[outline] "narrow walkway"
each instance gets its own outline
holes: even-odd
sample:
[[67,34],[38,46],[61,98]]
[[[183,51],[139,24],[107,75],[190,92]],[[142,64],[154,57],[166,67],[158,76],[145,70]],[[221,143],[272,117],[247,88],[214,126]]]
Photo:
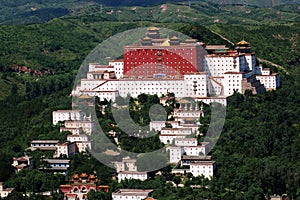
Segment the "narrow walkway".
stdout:
[[234,43],[227,38],[220,34],[214,31],[209,29],[211,32],[217,35],[223,39],[224,40],[228,42],[232,45],[234,46],[236,44]]

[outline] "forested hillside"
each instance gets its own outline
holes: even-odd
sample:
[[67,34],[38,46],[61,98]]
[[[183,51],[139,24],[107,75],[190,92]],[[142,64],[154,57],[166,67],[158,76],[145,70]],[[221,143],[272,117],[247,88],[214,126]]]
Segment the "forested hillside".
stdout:
[[[60,133],[58,127],[51,125],[51,114],[53,110],[71,108],[70,91],[77,71],[81,63],[88,53],[102,41],[119,32],[139,27],[157,26],[176,30],[209,44],[226,44],[232,48],[231,44],[210,31],[209,28],[236,43],[242,39],[249,41],[259,57],[281,65],[287,70],[288,74],[272,66],[272,71],[280,71],[282,87],[278,90],[259,95],[245,94],[247,95],[236,94],[229,98],[225,125],[221,136],[212,153],[213,159],[217,164],[216,176],[210,181],[200,178],[191,178],[187,174],[182,181],[169,174],[170,168],[162,169],[163,174],[144,182],[136,181],[125,181],[120,184],[111,180],[111,170],[94,159],[80,154],[72,159],[72,172],[76,173],[97,171],[101,183],[109,184],[111,192],[118,188],[158,188],[154,193],[155,198],[166,200],[175,199],[260,199],[275,194],[286,194],[292,199],[300,198],[300,156],[299,152],[300,136],[299,117],[300,89],[300,50],[299,25],[295,21],[298,11],[281,15],[286,17],[283,21],[292,17],[293,20],[284,25],[280,25],[272,20],[272,15],[260,25],[253,25],[260,16],[253,14],[251,23],[235,25],[248,15],[245,14],[231,25],[219,24],[212,25],[207,28],[189,19],[185,20],[174,19],[175,13],[169,19],[167,14],[162,12],[155,18],[144,8],[138,7],[134,10],[123,8],[123,15],[100,13],[100,6],[76,11],[80,15],[51,20],[45,23],[25,25],[0,25],[0,135],[0,181],[5,181],[9,187],[15,187],[19,192],[9,199],[26,199],[21,192],[39,192],[53,189],[67,182],[68,178],[42,173],[36,170],[14,175],[11,164],[13,156],[22,156],[31,139],[65,139],[65,133]],[[140,151],[148,148],[142,142],[136,141],[137,145],[126,145],[130,139],[123,134],[119,137],[124,149]],[[176,188],[166,181],[172,181],[186,185],[201,185],[201,188]],[[192,4],[191,9],[205,11],[208,15],[212,10],[199,4]],[[107,114],[102,116],[101,123],[111,122]],[[191,14],[191,10],[185,4],[182,13]],[[110,199],[103,194],[92,194],[96,198]],[[28,71],[15,71],[18,66],[26,66]],[[219,17],[221,19],[230,20],[228,13]],[[178,8],[174,5],[169,5],[171,13]],[[146,111],[142,109],[137,116],[145,115]],[[225,8],[235,9],[240,7],[230,6]],[[61,199],[61,195],[56,195],[54,199]],[[40,158],[38,151],[33,157]],[[262,11],[253,9],[257,14]],[[125,16],[131,16],[127,22]],[[35,199],[46,199],[40,196]],[[204,120],[209,122],[209,116]],[[283,10],[288,8],[279,7]]]

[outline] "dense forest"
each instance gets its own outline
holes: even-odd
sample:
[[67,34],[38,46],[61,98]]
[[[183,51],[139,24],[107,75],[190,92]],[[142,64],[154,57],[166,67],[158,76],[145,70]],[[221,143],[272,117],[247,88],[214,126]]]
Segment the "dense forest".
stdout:
[[[96,171],[100,184],[109,184],[111,191],[107,194],[99,192],[89,193],[89,199],[111,199],[110,194],[118,188],[158,188],[152,195],[156,198],[165,200],[176,199],[263,199],[275,194],[280,195],[286,194],[292,199],[300,198],[300,163],[299,159],[300,137],[299,133],[300,73],[299,24],[252,26],[217,24],[207,28],[197,23],[161,23],[150,21],[113,22],[95,15],[78,16],[52,20],[41,24],[19,25],[0,25],[0,121],[0,181],[5,181],[5,186],[17,188],[7,199],[28,199],[22,195],[25,191],[35,193],[52,190],[54,199],[62,199],[62,194],[55,192],[59,184],[67,184],[72,174],[85,172],[92,173]],[[89,155],[78,154],[71,159],[71,170],[67,177],[44,173],[37,170],[24,171],[16,176],[11,165],[13,156],[22,156],[32,139],[57,139],[64,141],[67,133],[60,133],[58,127],[51,124],[51,115],[54,110],[71,108],[71,97],[69,96],[77,70],[85,57],[97,44],[116,33],[139,27],[155,26],[176,30],[209,44],[226,44],[232,48],[231,44],[212,32],[208,28],[226,37],[235,43],[244,38],[249,41],[258,56],[283,66],[288,73],[271,66],[273,71],[278,71],[281,76],[281,88],[277,91],[273,91],[258,95],[247,93],[243,95],[237,93],[228,99],[227,114],[224,128],[221,137],[211,154],[217,165],[216,176],[210,181],[202,177],[192,177],[189,173],[181,179],[170,174],[171,166],[162,169],[160,175],[151,174],[151,179],[144,181],[124,181],[120,183],[111,179],[113,171]],[[146,140],[136,140],[134,145],[126,134],[121,133],[118,137],[123,148],[135,152],[147,151],[162,147],[157,137],[153,137]],[[136,122],[145,124],[149,122],[148,110],[151,104],[157,102],[157,96],[151,97],[142,95],[136,100],[144,107],[132,116]],[[104,114],[99,116],[99,122],[108,130],[113,129],[108,126],[113,120],[108,109]],[[40,152],[26,152],[38,160],[44,155]],[[28,71],[15,71],[15,66],[26,66]],[[40,195],[33,194],[30,199],[48,199]],[[202,121],[209,123],[209,115]],[[188,187],[176,187],[181,183]],[[199,184],[200,188],[190,187]],[[106,104],[111,104],[111,102],[100,102]]]

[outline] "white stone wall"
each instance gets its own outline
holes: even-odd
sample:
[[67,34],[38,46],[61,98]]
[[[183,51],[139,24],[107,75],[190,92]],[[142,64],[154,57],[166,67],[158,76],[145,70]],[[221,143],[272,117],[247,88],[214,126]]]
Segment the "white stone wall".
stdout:
[[242,91],[242,73],[225,73],[224,76],[224,94],[225,96],[229,96],[233,94],[235,89],[237,92],[241,93]]

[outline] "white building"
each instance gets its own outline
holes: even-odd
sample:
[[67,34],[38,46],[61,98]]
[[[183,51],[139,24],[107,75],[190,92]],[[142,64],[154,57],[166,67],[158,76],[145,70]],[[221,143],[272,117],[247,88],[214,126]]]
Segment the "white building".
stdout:
[[173,174],[181,174],[188,173],[188,172],[192,173],[194,177],[200,176],[202,175],[206,178],[211,179],[213,176],[214,171],[216,167],[215,162],[213,161],[211,161],[211,156],[193,156],[183,155],[181,161],[181,166],[185,166],[185,168],[184,169],[180,168],[174,168],[172,171]]
[[77,153],[77,147],[75,143],[73,142],[74,143],[64,142],[66,143],[58,144],[57,146],[56,155],[53,157],[59,157],[65,155],[68,157],[72,156]]
[[58,143],[59,145],[59,140],[35,140],[31,141],[31,146],[30,148],[32,151],[37,150],[47,150],[45,151],[49,150],[52,151],[50,150],[56,151],[57,147]]
[[129,171],[128,171],[122,171],[118,173],[118,181],[121,182],[122,180],[129,179],[135,179],[139,180],[144,181],[148,179],[148,173],[146,172]]
[[279,74],[277,73],[271,73],[269,68],[262,68],[262,66],[258,66],[257,68],[256,66],[256,79],[258,80],[263,84],[267,91],[268,90],[276,90],[280,85],[280,81]]
[[192,134],[192,130],[188,128],[162,128],[161,133],[159,137],[162,143],[167,144],[172,144],[173,140],[177,138],[185,138],[190,135]]
[[168,147],[168,149],[170,152],[169,151],[170,157],[170,163],[176,164],[177,163],[181,160],[181,157],[184,153],[184,149],[182,147],[172,146],[173,147]]
[[95,131],[96,124],[95,121],[87,120],[66,120],[64,124],[65,128],[82,128],[82,129],[85,133],[89,135],[94,131]]
[[60,121],[62,122],[68,120],[83,120],[85,115],[85,113],[83,111],[79,110],[56,110],[58,111],[53,111],[52,115],[53,119],[53,124],[55,125]]
[[148,190],[134,189],[120,189],[116,192],[112,193],[112,199],[115,200],[142,200],[147,198],[151,194],[153,190],[149,189]]
[[136,159],[124,158],[123,159],[121,162],[114,162],[114,166],[116,167],[117,174],[118,173],[122,171],[126,171],[135,172],[137,171]]
[[87,135],[79,134],[81,135],[68,135],[67,137],[67,141],[69,141],[71,143],[75,142],[74,143],[76,144],[78,152],[87,152],[88,149],[91,149],[92,145],[92,143],[89,139]]
[[211,179],[213,177],[213,173],[215,168],[215,162],[213,161],[198,161],[200,162],[195,162],[190,164],[190,171],[193,175],[195,177],[203,175],[206,178]]
[[14,189],[15,188],[5,188],[4,189],[3,184],[4,183],[0,182],[0,198],[4,198],[8,196]]
[[183,147],[184,151],[185,154],[191,156],[197,156],[206,155],[208,153],[209,147],[209,143],[205,143],[203,142],[196,146],[185,146]]
[[209,143],[205,142],[203,142],[198,145],[197,139],[195,138],[176,138],[175,141],[175,146],[169,147],[168,148],[170,152],[170,163],[178,163],[181,159],[183,155],[190,156],[198,156],[205,155],[208,153],[209,149]]

